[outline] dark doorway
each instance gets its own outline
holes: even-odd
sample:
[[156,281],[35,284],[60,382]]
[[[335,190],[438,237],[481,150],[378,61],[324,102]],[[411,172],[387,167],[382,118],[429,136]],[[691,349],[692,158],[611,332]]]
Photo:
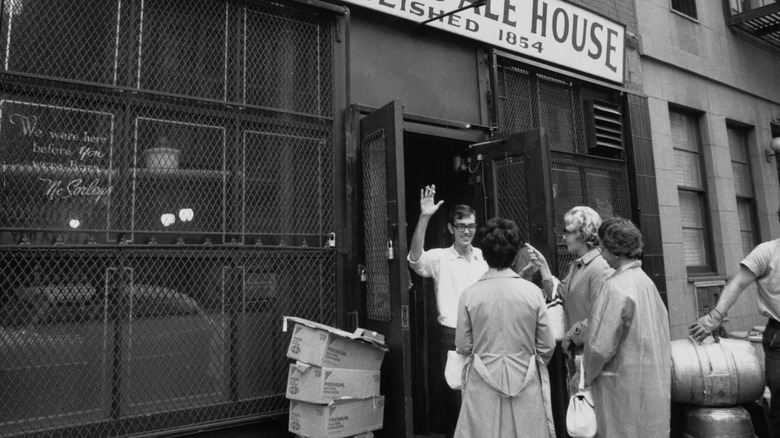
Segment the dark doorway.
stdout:
[[[448,212],[457,204],[472,204],[474,197],[474,180],[467,161],[469,142],[406,132],[404,136],[404,154],[407,224],[407,238],[410,243],[419,217],[420,190],[427,185],[436,184],[437,199],[445,201],[431,221],[426,234],[425,249],[450,246],[453,242],[446,228]],[[434,285],[432,279],[424,279],[411,271],[412,286],[409,299],[412,318],[411,329],[412,353],[412,381],[414,432],[418,435],[435,435],[442,430],[443,422],[442,377],[444,372],[440,364],[437,314]]]

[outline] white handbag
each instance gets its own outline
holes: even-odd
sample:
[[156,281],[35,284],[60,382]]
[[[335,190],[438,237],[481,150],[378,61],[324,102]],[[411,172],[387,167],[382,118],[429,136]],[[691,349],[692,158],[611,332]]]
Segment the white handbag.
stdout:
[[565,333],[565,328],[566,322],[563,302],[558,293],[560,281],[553,276],[553,292],[550,300],[548,300],[546,305],[549,324],[555,340],[558,342],[562,340]]
[[460,354],[454,350],[448,351],[447,360],[445,368],[445,379],[448,385],[453,389],[458,390],[462,388],[463,374],[463,370],[469,356]]
[[570,397],[566,418],[567,433],[574,438],[591,438],[596,435],[597,427],[597,423],[593,400],[590,388],[584,390],[584,364],[580,363],[579,391]]

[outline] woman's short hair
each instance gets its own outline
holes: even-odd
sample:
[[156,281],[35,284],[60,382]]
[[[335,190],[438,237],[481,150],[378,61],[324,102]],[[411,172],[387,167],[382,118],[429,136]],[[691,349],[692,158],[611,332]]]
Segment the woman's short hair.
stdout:
[[598,246],[598,231],[601,224],[602,220],[598,213],[590,207],[584,206],[576,206],[568,211],[564,216],[565,227],[569,227],[574,226],[576,231],[578,231],[586,245],[590,248]]
[[478,236],[483,256],[490,267],[499,269],[508,268],[512,266],[521,244],[520,233],[519,229],[516,223],[512,220],[499,217],[496,217],[489,220],[484,226],[480,228]]
[[598,229],[598,235],[601,241],[601,245],[617,256],[625,256],[632,259],[638,258],[642,253],[643,244],[641,232],[630,220],[618,217],[605,220]]
[[476,220],[476,214],[474,209],[470,206],[462,204],[458,204],[460,205],[456,205],[450,213],[448,219],[450,224],[454,224],[455,220],[463,219],[464,217],[474,216]]

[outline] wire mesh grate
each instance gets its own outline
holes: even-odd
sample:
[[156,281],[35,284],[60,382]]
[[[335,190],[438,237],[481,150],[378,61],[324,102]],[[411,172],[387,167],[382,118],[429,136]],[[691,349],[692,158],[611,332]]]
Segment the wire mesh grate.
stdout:
[[[631,218],[630,201],[626,165],[622,162],[601,160],[593,157],[580,157],[552,152],[553,166],[553,189],[554,203],[556,215],[555,232],[556,236],[562,236],[564,230],[563,215],[573,207],[582,205],[591,207],[604,219],[617,216],[627,218]],[[566,246],[563,242],[559,242],[558,249],[558,266],[560,271],[576,257],[566,251]]]
[[386,135],[384,130],[378,130],[365,136],[361,142],[362,158],[363,203],[365,223],[365,245],[367,280],[367,316],[371,319],[381,321],[388,321],[392,319],[389,284],[390,278],[389,266],[387,262],[388,240],[387,225],[388,221],[387,204],[387,175],[386,168],[387,164],[385,156]]
[[268,2],[137,0],[94,3],[81,0],[7,0],[0,3],[0,270],[0,413],[0,437],[45,436],[125,436],[286,413],[287,337],[281,334],[282,316],[291,315],[335,325],[336,259],[326,241],[335,228],[334,195],[333,47],[334,14],[317,8]]
[[120,1],[108,1],[97,4],[88,0],[79,0],[52,2],[39,1],[9,0],[3,2],[2,39],[0,46],[2,50],[3,70],[23,72],[37,75],[114,85],[116,69],[116,44]]
[[529,130],[539,126],[539,118],[538,113],[535,109],[536,95],[533,78],[530,72],[513,66],[500,66],[498,79],[500,113],[501,119],[498,127],[503,135]]
[[521,241],[528,242],[530,235],[530,224],[528,208],[528,197],[526,184],[525,165],[525,155],[504,160],[498,160],[494,162],[496,177],[496,184],[503,189],[496,194],[497,199],[494,201],[498,207],[498,216],[502,217],[511,218],[515,221],[520,229],[521,237]]
[[[587,205],[597,211],[602,218],[617,216],[631,218],[631,213],[627,169],[625,159],[605,159],[588,153],[580,86],[564,76],[553,73],[526,68],[511,60],[500,58],[497,75],[499,130],[504,135],[541,127],[546,135],[552,158],[554,233],[558,236],[563,235],[563,215],[574,206]],[[557,245],[555,258],[559,275],[563,275],[574,256],[567,252],[566,245],[560,240]],[[527,215],[512,211],[521,220],[527,221]],[[526,202],[519,198],[516,202]]]
[[322,250],[267,249],[262,252],[240,247],[197,247],[178,252],[149,250],[143,247],[126,246],[119,248],[2,250],[0,256],[3,269],[3,301],[0,316],[0,377],[4,390],[0,397],[0,436],[14,436],[73,427],[73,436],[123,436],[133,431],[150,430],[160,421],[176,426],[187,425],[189,412],[199,409],[204,418],[229,419],[260,412],[286,411],[287,336],[281,336],[282,316],[293,315],[332,324],[335,319],[335,253]]
[[579,89],[570,79],[551,73],[540,73],[530,69],[526,69],[507,61],[499,66],[498,85],[499,98],[498,102],[500,118],[500,132],[505,135],[541,127],[545,130],[551,150],[582,154],[587,154]]
[[[7,2],[3,23],[5,68],[2,72],[3,88],[0,97],[0,143],[7,145],[0,153],[4,196],[0,228],[57,231],[67,243],[83,243],[72,230],[87,231],[96,242],[175,243],[168,234],[183,236],[183,243],[231,242],[322,246],[333,228],[332,83],[332,18],[259,4],[247,5],[202,1],[181,9],[175,2],[154,0],[114,6],[114,27],[91,29],[111,33],[102,39],[114,43],[111,65],[119,86],[106,86],[73,63],[73,57],[47,57],[52,66],[14,62],[17,44],[39,44],[25,49],[40,52],[63,50],[55,41],[82,38],[90,20],[74,21],[74,31],[54,39],[45,27],[19,24],[39,3]],[[293,59],[289,74],[275,69]],[[247,101],[247,89],[266,90]],[[213,93],[212,80],[220,80],[220,93]],[[155,46],[154,63],[143,59]],[[203,71],[213,63],[220,73]],[[264,40],[264,45],[250,44],[253,38]],[[134,60],[122,64],[122,53]],[[227,51],[227,43],[233,43],[239,48]],[[176,47],[163,50],[157,46],[172,44]]]

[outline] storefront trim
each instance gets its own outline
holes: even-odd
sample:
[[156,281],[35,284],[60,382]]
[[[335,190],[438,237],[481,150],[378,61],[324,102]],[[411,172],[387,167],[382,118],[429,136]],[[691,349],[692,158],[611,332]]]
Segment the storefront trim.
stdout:
[[345,0],[349,3],[472,39],[491,46],[500,48],[595,75],[620,84],[624,80],[625,60],[625,26],[612,20],[571,3],[558,0],[494,0],[472,8],[463,9],[464,3],[453,0],[378,1],[362,0]]
[[616,85],[610,82],[606,82],[590,77],[576,73],[544,63],[498,49],[492,49],[492,54],[496,56],[506,58],[538,68],[570,77],[570,78],[596,85],[625,93],[643,97],[647,97],[646,95],[635,90]]
[[[404,130],[415,133],[475,142],[482,141],[496,128],[467,122],[450,120],[404,112],[403,114],[404,124]],[[379,108],[358,104],[357,107],[361,114],[370,114]]]

